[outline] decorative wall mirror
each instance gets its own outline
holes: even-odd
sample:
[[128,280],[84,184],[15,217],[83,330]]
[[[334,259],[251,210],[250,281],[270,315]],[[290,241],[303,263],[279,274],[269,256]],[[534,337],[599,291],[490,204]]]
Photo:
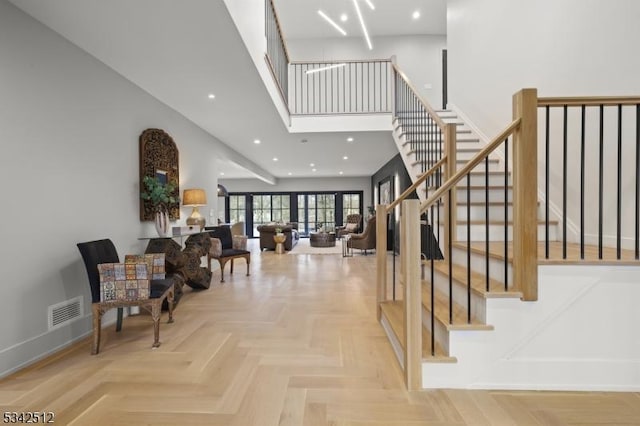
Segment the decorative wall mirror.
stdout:
[[[180,218],[179,199],[179,159],[178,150],[171,136],[161,129],[146,129],[141,134],[139,140],[140,172],[140,190],[142,191],[144,187],[143,180],[146,176],[153,177],[164,183],[173,182],[175,186],[174,197],[178,201],[168,205],[169,220],[176,220]],[[155,218],[155,212],[153,204],[149,201],[140,199],[140,221],[153,221]]]

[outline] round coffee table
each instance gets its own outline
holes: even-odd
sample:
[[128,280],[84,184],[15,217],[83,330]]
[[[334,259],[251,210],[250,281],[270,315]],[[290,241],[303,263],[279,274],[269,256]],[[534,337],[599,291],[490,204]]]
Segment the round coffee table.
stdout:
[[310,247],[335,247],[336,240],[336,236],[334,232],[329,233],[323,232],[310,232]]

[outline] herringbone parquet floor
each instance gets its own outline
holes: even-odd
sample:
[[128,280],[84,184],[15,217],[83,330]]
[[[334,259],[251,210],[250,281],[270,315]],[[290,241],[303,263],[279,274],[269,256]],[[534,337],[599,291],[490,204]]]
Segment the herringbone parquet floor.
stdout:
[[215,273],[211,289],[194,293],[188,288],[175,313],[175,324],[161,324],[161,348],[151,350],[152,328],[149,317],[141,315],[125,319],[123,332],[116,334],[112,326],[104,330],[101,354],[90,357],[88,339],[0,382],[0,405],[3,412],[54,411],[56,425],[228,425],[243,426],[362,425],[395,426],[428,425],[515,425],[640,424],[640,393],[521,392],[440,390],[408,393],[404,389],[401,372],[382,330],[375,318],[375,257],[356,255],[350,259],[335,255],[277,255],[272,252],[258,253],[253,240],[252,275],[245,278],[243,264],[221,285]]

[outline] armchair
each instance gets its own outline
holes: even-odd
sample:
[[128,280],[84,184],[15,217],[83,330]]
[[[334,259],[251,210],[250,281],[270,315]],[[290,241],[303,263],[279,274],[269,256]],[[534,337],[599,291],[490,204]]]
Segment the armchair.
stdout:
[[356,233],[359,231],[360,223],[363,215],[356,213],[347,215],[345,222],[343,226],[336,226],[336,237],[339,238],[351,233]]
[[211,271],[211,261],[214,259],[219,262],[221,271],[221,282],[224,282],[224,268],[227,262],[231,261],[230,273],[233,274],[234,260],[238,258],[244,258],[247,265],[247,271],[246,275],[250,276],[250,252],[246,250],[247,244],[247,236],[241,235],[232,236],[230,227],[226,225],[214,227],[205,227],[205,231],[208,231],[211,237],[211,247],[209,251],[207,260],[209,271]]
[[375,249],[376,245],[376,216],[374,215],[369,218],[364,232],[357,234],[351,234],[347,244],[349,248],[356,248],[364,251],[365,256],[367,254],[367,250],[371,249]]
[[173,322],[174,279],[164,279],[164,255],[153,255],[137,256],[128,259],[129,263],[121,264],[116,250],[111,240],[104,239],[77,244],[87,271],[92,297],[93,330],[92,355],[98,354],[99,350],[101,329],[101,319],[105,312],[113,308],[118,308],[116,331],[120,332],[122,325],[122,311],[125,306],[138,306],[150,312],[154,323],[154,348],[159,346],[159,323],[163,301],[167,299],[169,315],[169,323]]

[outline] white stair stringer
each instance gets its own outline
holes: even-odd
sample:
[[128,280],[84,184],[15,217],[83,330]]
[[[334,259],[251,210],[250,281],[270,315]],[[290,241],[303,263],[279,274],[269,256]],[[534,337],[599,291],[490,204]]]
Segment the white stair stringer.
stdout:
[[[417,180],[421,172],[420,166],[416,160],[416,154],[410,147],[409,141],[411,140],[412,134],[423,133],[430,133],[434,131],[434,125],[408,125],[407,129],[403,129],[400,121],[397,118],[393,120],[392,136],[400,153],[406,169],[413,183]],[[467,128],[463,122],[459,120],[456,114],[449,111],[438,112],[445,122],[454,122],[457,126],[457,147],[469,150],[468,149],[475,147],[479,150],[482,146],[478,137],[474,135],[472,131]],[[458,168],[462,166],[473,154],[471,150],[469,153],[464,153],[459,161]],[[423,202],[427,199],[423,191],[416,191],[420,201]],[[481,164],[476,170],[485,170]]]
[[640,391],[640,340],[637,333],[637,325],[640,321],[640,310],[633,308],[640,295],[640,286],[636,284],[640,266],[596,265],[540,265],[539,270],[539,301],[527,302],[506,298],[490,298],[486,300],[486,322],[494,327],[494,331],[449,330],[449,350],[457,359],[457,363],[423,362],[423,388],[434,388],[623,391]]

